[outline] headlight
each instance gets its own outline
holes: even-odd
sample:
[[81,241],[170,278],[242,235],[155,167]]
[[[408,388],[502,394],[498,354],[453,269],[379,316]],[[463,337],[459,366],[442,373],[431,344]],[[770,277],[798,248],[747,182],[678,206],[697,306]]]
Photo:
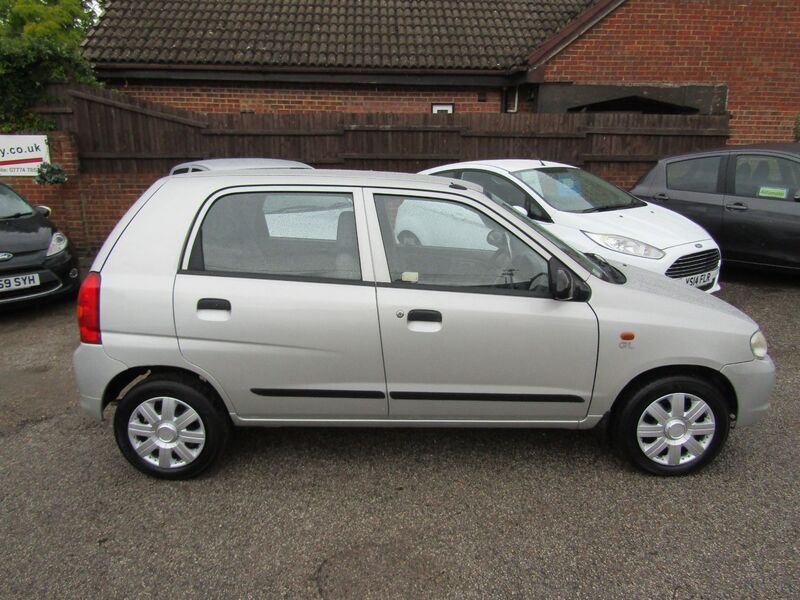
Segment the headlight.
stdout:
[[640,241],[619,235],[594,233],[583,231],[583,233],[595,242],[600,245],[611,250],[625,254],[651,259],[660,259],[666,255],[663,251],[655,247]]
[[767,340],[760,330],[753,334],[750,340],[750,344],[753,355],[759,359],[764,359],[767,355],[768,349]]
[[48,257],[52,256],[61,252],[67,247],[68,241],[67,237],[61,232],[55,232],[52,236],[47,252]]

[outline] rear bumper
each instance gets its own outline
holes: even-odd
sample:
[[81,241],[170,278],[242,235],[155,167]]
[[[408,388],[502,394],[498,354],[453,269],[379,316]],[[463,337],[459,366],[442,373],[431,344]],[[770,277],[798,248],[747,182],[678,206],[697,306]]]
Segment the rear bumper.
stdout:
[[108,356],[101,345],[81,343],[73,355],[73,365],[80,396],[80,404],[85,413],[96,419],[101,419],[104,407],[104,394],[109,383],[116,375],[128,369],[126,365]]
[[756,359],[748,362],[727,365],[720,371],[732,384],[736,393],[738,404],[737,425],[748,426],[757,422],[767,411],[770,405],[770,398],[775,384],[775,369],[772,360],[768,357],[760,360]]

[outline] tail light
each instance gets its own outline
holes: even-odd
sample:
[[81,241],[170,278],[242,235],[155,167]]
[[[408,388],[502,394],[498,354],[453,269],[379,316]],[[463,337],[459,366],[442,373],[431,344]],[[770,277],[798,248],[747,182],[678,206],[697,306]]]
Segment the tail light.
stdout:
[[82,283],[78,296],[77,307],[78,322],[80,331],[80,338],[83,343],[96,344],[100,344],[101,340],[99,306],[100,296],[100,285],[101,281],[100,274],[96,272],[90,272]]

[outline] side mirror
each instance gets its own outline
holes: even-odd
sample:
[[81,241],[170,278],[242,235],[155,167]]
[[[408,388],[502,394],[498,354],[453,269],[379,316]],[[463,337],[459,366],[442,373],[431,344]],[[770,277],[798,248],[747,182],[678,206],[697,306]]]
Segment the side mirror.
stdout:
[[572,299],[574,294],[574,289],[572,275],[562,263],[556,259],[551,259],[549,266],[549,281],[550,289],[553,299],[558,300],[567,301]]
[[529,216],[528,212],[525,208],[525,207],[517,205],[513,205],[512,207],[515,211],[524,216],[527,217]]
[[486,239],[486,242],[490,245],[496,248],[506,247],[506,233],[498,229],[493,229],[488,232]]
[[46,217],[48,217],[51,215],[52,211],[49,207],[41,205],[35,207],[35,210],[39,213]]
[[591,296],[591,289],[586,283],[578,278],[557,258],[553,257],[548,264],[549,285],[551,294],[553,299],[561,301],[588,301]]
[[800,191],[798,191],[794,196],[794,201],[799,202],[800,202]]

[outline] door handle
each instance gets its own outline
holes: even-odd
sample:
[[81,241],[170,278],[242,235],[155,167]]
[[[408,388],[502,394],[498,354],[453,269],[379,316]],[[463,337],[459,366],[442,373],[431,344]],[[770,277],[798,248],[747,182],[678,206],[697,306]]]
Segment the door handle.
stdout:
[[734,203],[726,205],[725,208],[726,210],[737,211],[744,211],[748,210],[748,206],[744,204],[740,203],[736,202],[738,203]]
[[417,309],[409,311],[407,319],[409,321],[435,322],[442,323],[442,315],[439,311],[422,309]]
[[211,298],[203,298],[197,301],[197,310],[210,310],[231,311],[231,303],[227,299]]
[[661,192],[656,194],[655,194],[651,197],[655,200],[667,201],[671,198],[665,193]]

